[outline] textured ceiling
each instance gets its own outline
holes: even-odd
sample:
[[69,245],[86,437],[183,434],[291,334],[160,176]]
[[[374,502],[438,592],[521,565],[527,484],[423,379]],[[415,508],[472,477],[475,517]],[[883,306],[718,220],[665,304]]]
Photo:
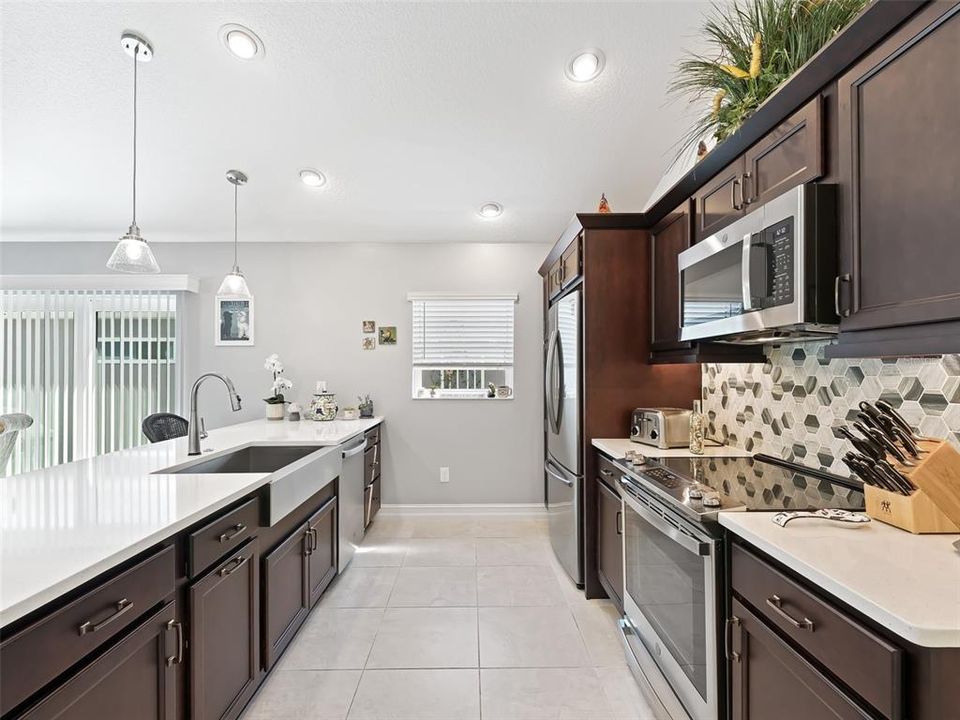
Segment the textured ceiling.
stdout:
[[[667,103],[663,92],[681,50],[696,48],[695,31],[706,6],[693,2],[587,3],[319,3],[3,2],[2,9],[2,228],[6,240],[114,240],[129,224],[130,197],[132,61],[121,50],[118,37],[125,28],[143,33],[154,44],[156,58],[141,68],[138,222],[151,241],[226,241],[232,239],[232,190],[223,173],[234,166],[248,172],[251,183],[239,192],[242,241],[547,242],[556,238],[573,212],[593,210],[602,191],[617,211],[640,211],[672,158],[674,144],[686,124],[684,103]],[[235,59],[218,42],[218,28],[232,21],[256,30],[267,47],[264,58],[249,63]],[[593,84],[575,84],[566,79],[562,69],[575,50],[599,46],[607,56],[606,70]],[[319,192],[301,185],[296,172],[305,165],[320,168],[330,180]],[[486,199],[503,203],[506,213],[496,222],[479,219],[475,210]]]

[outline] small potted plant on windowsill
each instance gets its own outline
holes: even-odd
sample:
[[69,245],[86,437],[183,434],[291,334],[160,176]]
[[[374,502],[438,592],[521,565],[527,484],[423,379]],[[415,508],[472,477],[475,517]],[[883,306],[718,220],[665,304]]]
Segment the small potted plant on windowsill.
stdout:
[[283,394],[285,390],[292,389],[293,383],[282,375],[284,368],[278,355],[274,353],[265,360],[264,368],[272,373],[273,381],[271,388],[271,396],[264,398],[266,405],[266,416],[268,420],[283,420],[286,401]]

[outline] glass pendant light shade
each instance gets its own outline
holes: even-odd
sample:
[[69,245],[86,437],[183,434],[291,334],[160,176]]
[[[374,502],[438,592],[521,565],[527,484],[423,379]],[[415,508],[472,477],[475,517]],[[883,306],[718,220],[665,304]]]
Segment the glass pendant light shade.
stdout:
[[217,293],[218,296],[242,299],[253,298],[244,275],[239,268],[238,259],[238,187],[247,183],[248,179],[246,174],[239,170],[229,170],[226,174],[226,178],[234,187],[234,264],[232,269],[225,277],[221,284]]
[[125,235],[121,237],[107,263],[108,268],[115,271],[130,273],[160,273],[160,268],[151,249],[145,240],[141,237],[139,228],[135,225],[131,225]]
[[219,288],[217,295],[223,297],[227,297],[248,299],[252,297],[244,276],[238,266],[234,266],[231,272],[226,275]]

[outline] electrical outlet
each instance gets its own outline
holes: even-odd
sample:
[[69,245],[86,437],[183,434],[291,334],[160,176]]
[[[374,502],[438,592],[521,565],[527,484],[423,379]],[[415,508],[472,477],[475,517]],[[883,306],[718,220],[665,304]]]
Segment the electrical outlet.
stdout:
[[440,483],[449,483],[450,479],[449,467],[440,467]]

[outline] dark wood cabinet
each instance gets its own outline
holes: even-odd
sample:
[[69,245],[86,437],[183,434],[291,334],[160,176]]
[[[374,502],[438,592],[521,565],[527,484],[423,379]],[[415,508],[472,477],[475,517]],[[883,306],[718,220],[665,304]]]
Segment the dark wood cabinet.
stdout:
[[263,652],[264,668],[269,670],[292,639],[309,612],[310,604],[309,574],[307,549],[312,541],[308,526],[305,522],[298,526],[272,550],[263,557],[264,592],[263,597],[264,645]]
[[732,612],[727,628],[732,720],[766,720],[770,718],[781,720],[866,720],[871,717],[834,683],[793,649],[740,602],[735,598],[731,605]]
[[819,178],[824,174],[824,130],[822,100],[819,95],[783,122],[745,153],[745,172],[742,182],[743,203],[748,213],[751,205],[761,205],[790,189]]
[[337,497],[332,497],[307,521],[308,534],[307,565],[309,596],[309,604],[311,608],[319,599],[337,573],[337,538]]
[[545,277],[547,288],[547,293],[550,298],[554,297],[580,277],[582,273],[582,246],[583,234],[581,233],[571,240],[568,245],[563,248],[558,257],[549,268]]
[[183,661],[184,649],[182,630],[174,602],[169,602],[150,615],[113,646],[20,716],[20,720],[101,720],[105,718],[135,718],[139,720],[174,720],[177,716],[177,665]]
[[[605,590],[622,613],[623,607],[623,555],[622,532],[622,511],[621,500],[613,485],[609,485],[602,478],[596,478],[598,502],[598,540],[597,544],[598,562],[598,573]],[[599,473],[603,474],[605,467],[605,458],[599,457],[598,462]]]
[[695,240],[699,242],[743,215],[745,207],[743,186],[745,169],[745,162],[742,155],[710,180],[694,195],[695,211]]
[[368,447],[364,454],[365,466],[364,499],[364,527],[369,526],[381,508],[381,482],[380,478],[381,472],[381,428],[378,426],[368,431],[365,435],[368,443]]
[[253,539],[223,560],[206,575],[193,584],[189,591],[190,619],[190,707],[192,720],[223,720],[236,718],[257,688],[261,676],[260,659],[260,634],[258,541]]
[[[843,237],[839,301],[841,316],[840,346],[835,355],[953,352],[960,350],[960,336],[955,327],[923,330],[924,342],[911,341],[903,328],[960,319],[960,289],[955,268],[960,264],[960,243],[955,242],[960,221],[960,121],[960,3],[933,2],[847,71],[838,81],[839,125],[839,164]],[[882,336],[854,333],[896,327]],[[861,351],[843,349],[864,341]]]
[[691,246],[692,226],[691,202],[682,205],[652,229],[652,337],[651,348],[653,352],[689,347],[690,343],[680,341],[681,318],[678,255]]
[[7,638],[0,645],[0,713],[5,714],[80,660],[98,650],[113,638],[133,626],[143,614],[174,595],[176,578],[176,554],[174,546],[167,546],[153,552],[123,571],[100,581],[86,593]]

